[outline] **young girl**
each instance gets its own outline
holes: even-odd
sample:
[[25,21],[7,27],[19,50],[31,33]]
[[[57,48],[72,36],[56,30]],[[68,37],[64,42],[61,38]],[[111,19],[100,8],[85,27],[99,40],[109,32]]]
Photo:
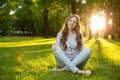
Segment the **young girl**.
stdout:
[[69,70],[73,72],[74,73],[80,74],[89,75],[91,74],[90,70],[82,70],[90,56],[91,50],[90,48],[84,48],[82,33],[81,35],[80,30],[80,25],[79,16],[74,14],[70,16],[66,19],[66,20],[62,30],[58,33],[57,37],[56,44],[53,44],[52,46],[52,50],[54,54],[58,68],[53,68],[52,71],[62,71]]

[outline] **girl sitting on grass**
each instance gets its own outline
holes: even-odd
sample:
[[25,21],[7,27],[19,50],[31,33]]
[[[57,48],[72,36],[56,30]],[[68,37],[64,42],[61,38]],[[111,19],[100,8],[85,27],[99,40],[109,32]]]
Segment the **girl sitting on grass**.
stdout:
[[53,68],[52,71],[62,71],[69,70],[73,72],[74,73],[80,74],[89,75],[91,74],[90,70],[83,70],[84,67],[86,63],[90,56],[91,50],[90,48],[84,48],[82,33],[80,31],[80,23],[79,16],[74,14],[70,16],[66,19],[66,20],[64,25],[61,31],[58,33],[56,41],[56,42],[57,43],[52,45],[52,50],[54,54],[58,68]]

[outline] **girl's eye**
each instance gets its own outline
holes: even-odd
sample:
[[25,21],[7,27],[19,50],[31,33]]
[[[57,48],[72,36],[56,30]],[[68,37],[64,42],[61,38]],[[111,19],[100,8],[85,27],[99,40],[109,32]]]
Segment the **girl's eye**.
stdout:
[[69,21],[72,22],[72,20]]

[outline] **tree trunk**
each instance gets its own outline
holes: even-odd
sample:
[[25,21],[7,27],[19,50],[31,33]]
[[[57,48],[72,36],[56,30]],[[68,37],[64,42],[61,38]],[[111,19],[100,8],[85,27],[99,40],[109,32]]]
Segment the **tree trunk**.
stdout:
[[49,37],[49,33],[48,20],[48,13],[49,11],[45,8],[44,7],[43,17],[44,15],[43,19],[44,17],[44,24],[43,33],[43,37],[48,38]]
[[36,35],[35,30],[34,21],[31,21],[31,23],[32,27],[31,25],[32,31],[32,35],[35,36]]
[[72,14],[76,14],[76,3],[77,2],[73,1],[71,3],[71,10]]
[[90,26],[88,27],[89,33],[89,35],[88,40],[92,39],[92,32],[90,28]]

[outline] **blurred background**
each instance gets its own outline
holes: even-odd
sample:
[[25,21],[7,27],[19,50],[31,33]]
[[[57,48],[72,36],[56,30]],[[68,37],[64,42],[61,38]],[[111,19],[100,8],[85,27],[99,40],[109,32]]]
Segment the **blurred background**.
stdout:
[[97,38],[114,39],[120,39],[120,0],[0,0],[0,36],[38,36],[46,38],[52,37],[56,37],[57,34],[60,30],[63,25],[64,22],[67,17],[72,14],[78,14],[80,17],[81,29],[83,33],[84,37],[88,38],[86,39],[93,39],[91,38],[99,39]]

